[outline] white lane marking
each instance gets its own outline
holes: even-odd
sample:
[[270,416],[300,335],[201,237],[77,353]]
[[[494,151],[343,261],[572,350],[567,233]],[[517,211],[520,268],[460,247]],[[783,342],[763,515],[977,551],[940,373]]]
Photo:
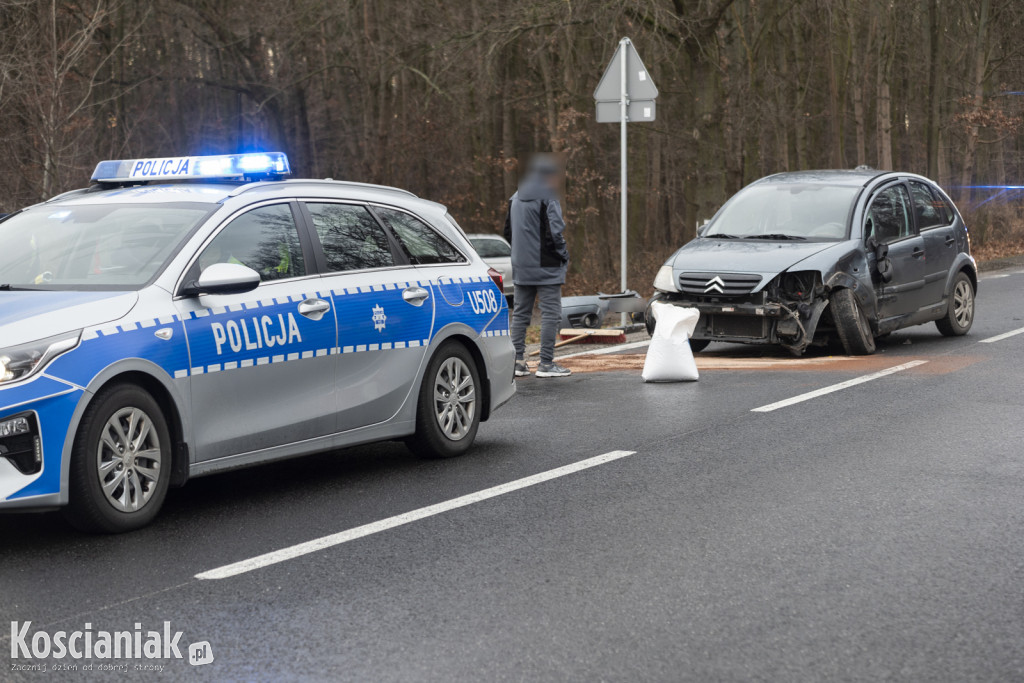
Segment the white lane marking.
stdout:
[[769,412],[854,386],[925,364],[927,360],[915,360],[873,373],[832,385],[771,404],[752,409],[752,412]]
[[1024,333],[1024,328],[1014,330],[985,339],[979,341],[979,343],[991,343],[1003,340],[1011,337],[1016,335]]
[[337,533],[274,551],[255,557],[196,574],[195,578],[203,580],[228,578],[329,548],[354,540],[479,502],[633,455],[636,451],[614,451],[601,455],[446,501]]
[[628,343],[590,351],[584,351],[560,356],[556,356],[558,360],[586,355],[599,355],[615,353],[619,351],[635,349],[645,347],[650,345],[650,339],[638,342]]
[[1002,274],[997,274],[985,276],[981,278],[982,280],[997,279],[1009,277],[1012,274],[1008,273],[1004,273]]

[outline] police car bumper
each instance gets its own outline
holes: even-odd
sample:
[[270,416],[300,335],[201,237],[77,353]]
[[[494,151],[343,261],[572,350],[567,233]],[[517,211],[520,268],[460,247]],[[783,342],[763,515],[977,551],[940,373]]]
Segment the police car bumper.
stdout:
[[46,375],[41,375],[27,381],[0,387],[0,510],[54,507],[67,501],[61,497],[62,457],[72,418],[84,391],[79,387]]

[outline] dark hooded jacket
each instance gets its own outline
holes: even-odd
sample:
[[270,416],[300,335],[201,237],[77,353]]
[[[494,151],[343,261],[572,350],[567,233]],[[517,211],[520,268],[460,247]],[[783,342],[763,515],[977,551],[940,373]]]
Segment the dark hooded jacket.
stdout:
[[537,174],[527,177],[511,199],[503,233],[512,246],[512,262],[514,282],[520,285],[541,285],[564,284],[569,256],[564,236],[565,226],[557,193],[542,175]]

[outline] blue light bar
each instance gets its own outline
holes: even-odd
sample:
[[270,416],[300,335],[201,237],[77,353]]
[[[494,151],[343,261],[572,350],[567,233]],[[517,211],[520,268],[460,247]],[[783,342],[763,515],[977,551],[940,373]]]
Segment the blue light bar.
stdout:
[[286,154],[278,152],[246,154],[102,161],[98,163],[91,179],[94,182],[126,182],[166,180],[209,179],[229,180],[262,177],[277,177],[290,175],[290,167]]

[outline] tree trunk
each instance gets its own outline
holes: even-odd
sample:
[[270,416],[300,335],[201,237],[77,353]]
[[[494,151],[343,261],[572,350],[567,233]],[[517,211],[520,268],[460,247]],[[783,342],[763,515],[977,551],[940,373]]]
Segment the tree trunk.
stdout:
[[929,102],[927,122],[927,173],[930,178],[935,179],[939,176],[939,160],[940,98],[939,81],[940,59],[940,43],[942,35],[940,20],[940,0],[928,0],[927,17],[927,23],[929,38],[929,59],[928,92]]
[[[876,134],[877,142],[877,167],[882,170],[893,170],[891,130],[892,126],[891,115],[891,99],[890,82],[893,57],[892,53],[894,38],[883,26],[880,37],[881,45],[877,70],[877,78],[876,82],[877,100]],[[889,25],[893,24],[890,19]]]
[[[974,60],[970,77],[970,82],[972,89],[972,100],[969,116],[976,116],[982,108],[983,100],[985,73],[988,65],[987,50],[987,36],[990,0],[980,0],[976,38],[974,49]],[[977,149],[979,129],[977,124],[972,121],[968,126],[962,160],[960,202],[969,203],[971,198],[971,188]]]

